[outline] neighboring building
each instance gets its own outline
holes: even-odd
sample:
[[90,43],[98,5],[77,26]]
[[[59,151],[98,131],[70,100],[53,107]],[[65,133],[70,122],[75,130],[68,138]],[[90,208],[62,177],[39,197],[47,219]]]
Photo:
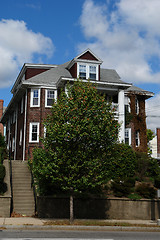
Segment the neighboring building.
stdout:
[[13,96],[1,120],[1,121],[6,127],[6,140],[13,159],[27,160],[32,154],[33,147],[42,146],[39,139],[44,136],[44,131],[43,120],[50,112],[53,100],[59,96],[61,88],[65,91],[67,81],[74,82],[78,77],[84,81],[89,78],[92,81],[97,83],[97,90],[106,94],[106,101],[111,101],[115,109],[115,118],[121,123],[121,127],[119,135],[120,142],[124,141],[129,144],[135,149],[146,152],[147,150],[146,122],[145,109],[145,100],[153,95],[153,93],[143,90],[121,80],[119,76],[115,70],[101,68],[102,60],[97,57],[89,48],[87,50],[70,61],[64,64],[60,65],[30,64],[24,64],[15,82],[11,91]]
[[149,148],[151,149],[152,153],[151,155],[152,157],[160,160],[160,128],[157,128],[156,130],[156,134],[154,138],[149,142]]
[[[3,104],[4,102],[1,98],[0,101],[0,119],[2,117],[4,110]],[[2,123],[0,123],[0,132],[3,136],[4,134],[4,128]]]

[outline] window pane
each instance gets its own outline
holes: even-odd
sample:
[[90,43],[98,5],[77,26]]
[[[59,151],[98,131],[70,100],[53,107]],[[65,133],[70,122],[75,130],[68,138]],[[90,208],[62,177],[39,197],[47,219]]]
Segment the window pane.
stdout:
[[89,76],[90,79],[95,80],[96,80],[96,74],[94,74],[90,73]]
[[96,66],[90,66],[89,69],[90,69],[90,73],[96,73]]
[[89,66],[89,78],[95,80],[96,80],[96,66]]
[[39,101],[38,102],[39,98],[39,93],[38,89],[34,89],[36,90],[33,90],[33,106],[37,106]]
[[33,95],[34,98],[38,98],[38,90],[34,90]]
[[47,90],[47,106],[52,106],[54,98],[54,91],[52,90]]
[[82,79],[86,79],[86,65],[80,65],[79,68],[79,77]]
[[37,130],[37,125],[32,125],[32,141],[37,141],[37,132],[38,128]]
[[38,98],[33,98],[33,105],[38,105]]

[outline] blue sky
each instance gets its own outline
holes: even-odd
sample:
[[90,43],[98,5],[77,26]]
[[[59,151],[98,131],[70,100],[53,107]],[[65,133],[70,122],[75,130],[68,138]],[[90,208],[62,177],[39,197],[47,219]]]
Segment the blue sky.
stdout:
[[155,96],[150,100],[147,101],[147,121],[148,127],[154,130],[156,127],[160,127],[160,118],[151,116],[160,116],[160,32],[159,24],[160,20],[160,0],[66,0],[9,0],[1,1],[0,16],[0,98],[4,100],[4,104],[6,107],[11,98],[10,90],[24,62],[38,63],[61,64],[71,59],[89,47],[99,57],[103,60],[103,67],[115,69],[124,81],[132,83],[146,90],[154,92]]

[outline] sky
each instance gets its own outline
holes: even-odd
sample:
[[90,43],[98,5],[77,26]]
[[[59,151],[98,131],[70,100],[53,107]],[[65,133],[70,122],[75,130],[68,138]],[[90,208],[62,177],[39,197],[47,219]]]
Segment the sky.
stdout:
[[7,106],[12,96],[10,91],[24,63],[62,64],[72,59],[80,53],[89,48],[100,58],[104,61],[102,67],[115,69],[120,76],[122,80],[133,84],[148,91],[154,92],[155,96],[146,101],[147,128],[154,130],[160,126],[160,29],[159,25],[160,21],[160,0],[74,0],[6,0],[1,2],[0,13],[0,99],[4,99],[4,106]]

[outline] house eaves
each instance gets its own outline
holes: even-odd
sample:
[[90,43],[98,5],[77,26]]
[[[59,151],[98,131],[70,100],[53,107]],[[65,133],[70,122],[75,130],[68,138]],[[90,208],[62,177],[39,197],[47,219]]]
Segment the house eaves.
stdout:
[[59,65],[45,64],[37,64],[25,63],[22,68],[13,86],[11,90],[12,95],[13,94],[15,90],[20,83],[22,79],[24,74],[25,74],[27,68],[35,68],[39,69],[37,68],[41,69],[41,68],[45,69],[49,69],[57,67]]
[[[94,81],[90,80],[89,79],[89,83],[90,82],[98,86],[110,87],[112,88],[116,87],[117,88],[126,89],[130,87],[131,86],[133,85],[129,83],[120,82],[120,83],[111,82],[99,81]],[[73,82],[77,79],[73,78],[71,78],[61,77],[57,83],[58,86],[60,82],[63,81],[68,81]],[[81,80],[84,82],[88,82],[88,81],[88,80]]]
[[11,100],[5,110],[0,120],[1,123],[6,123],[7,120],[9,115],[10,115],[10,113],[14,111],[16,108],[17,103],[18,103],[24,94],[26,90],[22,85],[21,83],[21,87],[18,88],[17,92],[13,96]]
[[154,93],[149,91],[147,91],[133,85],[132,86],[128,88],[125,92],[126,94],[130,94],[141,95],[145,96],[146,100],[147,99],[154,96]]

